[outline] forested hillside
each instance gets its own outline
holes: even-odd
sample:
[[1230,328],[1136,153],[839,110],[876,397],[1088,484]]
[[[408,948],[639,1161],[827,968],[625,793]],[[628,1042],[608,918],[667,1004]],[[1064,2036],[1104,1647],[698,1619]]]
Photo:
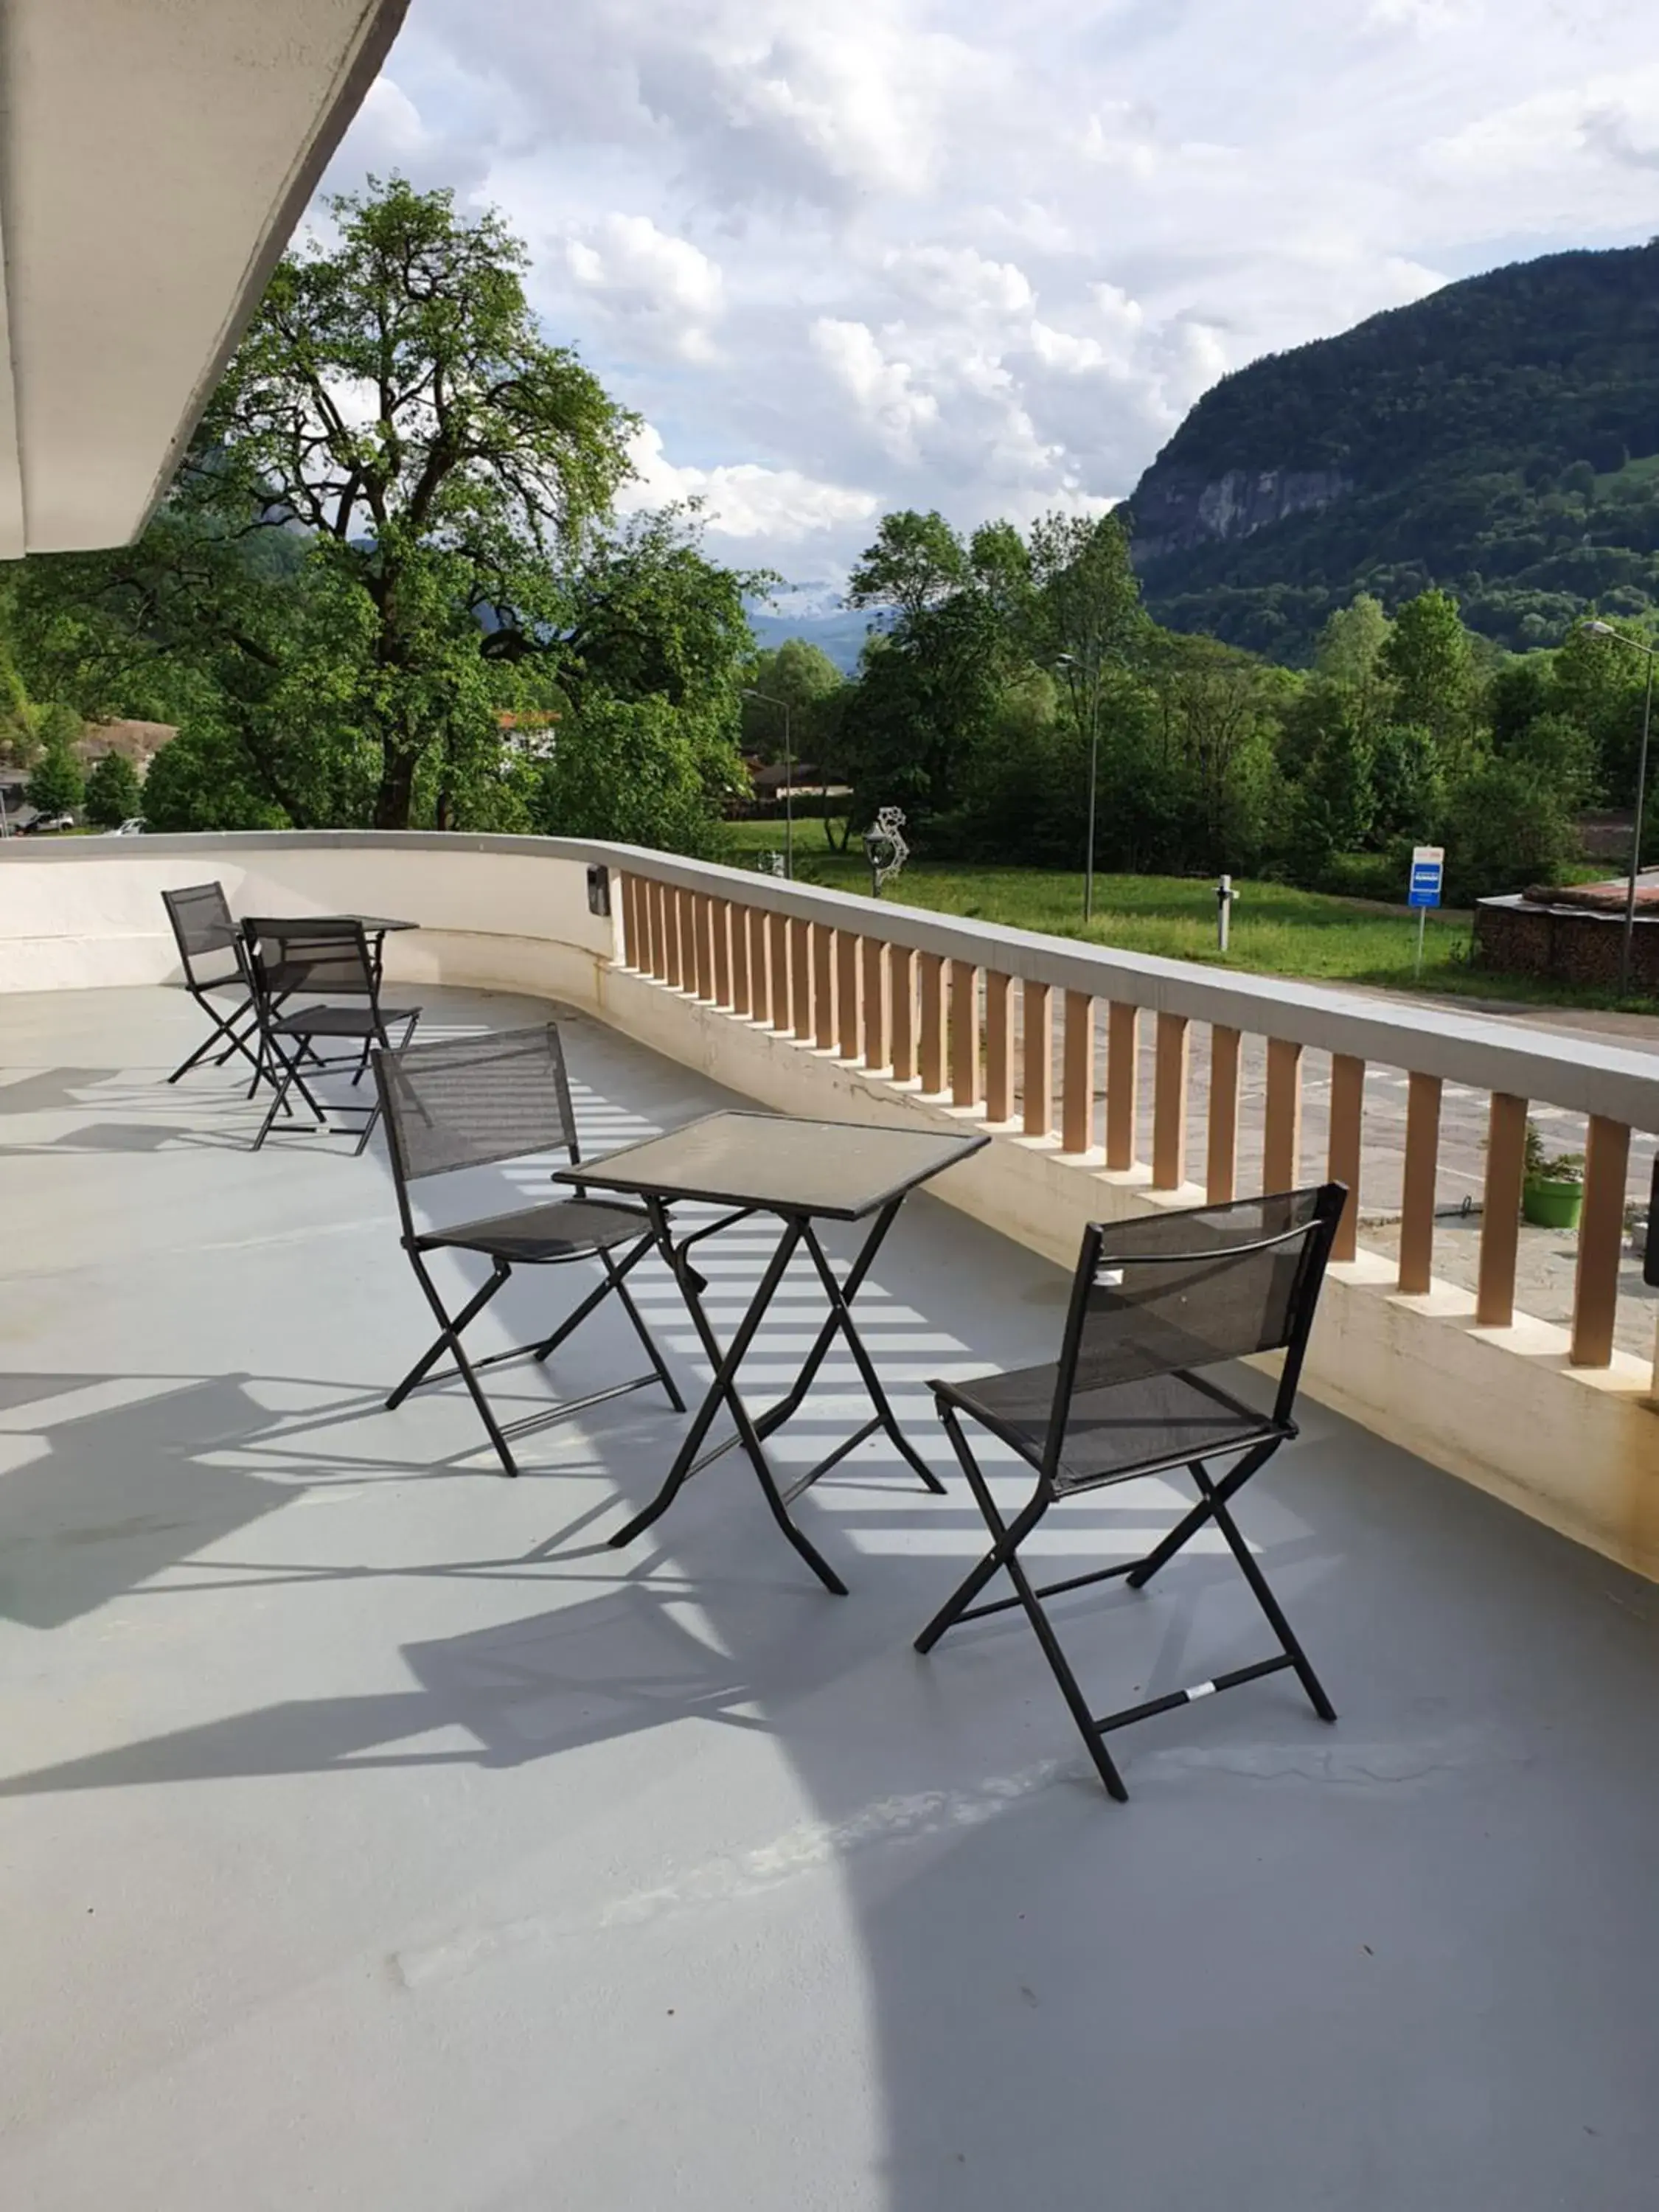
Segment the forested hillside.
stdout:
[[1555,255],[1455,283],[1416,304],[1376,316],[1344,335],[1262,360],[1224,380],[1199,402],[1133,494],[1134,549],[1150,610],[1161,620],[1293,662],[1307,660],[1325,618],[1364,589],[1391,608],[1429,586],[1455,591],[1470,628],[1515,649],[1555,643],[1585,606],[1634,616],[1659,603],[1659,240],[1639,249]]

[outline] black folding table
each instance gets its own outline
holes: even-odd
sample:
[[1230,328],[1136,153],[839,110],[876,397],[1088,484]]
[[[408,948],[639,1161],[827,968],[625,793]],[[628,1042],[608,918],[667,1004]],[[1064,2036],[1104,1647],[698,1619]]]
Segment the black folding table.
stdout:
[[[656,1497],[610,1540],[624,1547],[659,1517],[692,1474],[737,1444],[747,1454],[775,1521],[828,1589],[845,1595],[845,1585],[788,1516],[790,1504],[879,1428],[933,1492],[945,1486],[904,1436],[852,1316],[851,1307],[908,1194],[988,1144],[985,1134],[906,1130],[721,1111],[678,1131],[560,1172],[554,1179],[638,1198],[649,1214],[658,1246],[678,1281],[714,1371],[713,1382]],[[793,1256],[803,1247],[812,1261],[830,1310],[795,1381],[781,1400],[757,1416],[747,1409],[738,1386],[738,1371]],[[764,1441],[799,1412],[837,1335],[848,1346],[874,1410],[872,1419],[805,1474],[782,1485],[768,1460]],[[702,1304],[706,1284],[689,1259],[691,1247],[757,1214],[775,1214],[782,1226],[779,1242],[730,1344],[722,1347]],[[868,1222],[868,1231],[843,1279],[837,1276],[813,1224],[821,1221]],[[699,1202],[731,1209],[678,1237],[668,1213],[671,1204]],[[707,1451],[700,1449],[722,1404],[730,1409],[736,1434]]]

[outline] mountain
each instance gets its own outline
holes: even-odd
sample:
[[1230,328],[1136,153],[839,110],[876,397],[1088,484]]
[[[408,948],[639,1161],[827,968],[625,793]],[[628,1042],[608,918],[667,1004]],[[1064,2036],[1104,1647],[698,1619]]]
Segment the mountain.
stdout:
[[1659,239],[1641,248],[1556,254],[1455,283],[1413,305],[1377,314],[1343,335],[1262,359],[1224,379],[1200,398],[1132,495],[1133,556],[1151,611],[1171,627],[1212,633],[1284,661],[1304,661],[1326,616],[1364,588],[1392,605],[1433,584],[1456,592],[1469,625],[1515,650],[1553,641],[1586,605],[1630,615],[1659,604]]
[[819,647],[844,675],[854,674],[872,619],[867,611],[845,609],[838,591],[788,590],[769,601],[751,601],[747,607],[749,623],[758,646],[769,651],[793,637]]

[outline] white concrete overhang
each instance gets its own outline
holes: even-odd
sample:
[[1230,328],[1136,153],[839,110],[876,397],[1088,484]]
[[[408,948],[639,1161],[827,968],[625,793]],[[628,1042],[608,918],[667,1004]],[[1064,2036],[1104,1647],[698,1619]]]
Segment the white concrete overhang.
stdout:
[[371,84],[401,21],[408,0],[0,0],[0,557],[120,545],[142,531],[326,162]]

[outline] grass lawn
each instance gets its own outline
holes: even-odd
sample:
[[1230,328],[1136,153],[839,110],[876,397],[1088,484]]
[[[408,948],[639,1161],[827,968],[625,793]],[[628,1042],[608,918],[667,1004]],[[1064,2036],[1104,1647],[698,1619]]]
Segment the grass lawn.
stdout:
[[[884,895],[888,901],[1135,951],[1261,973],[1523,1003],[1590,1006],[1617,1004],[1607,996],[1547,988],[1470,965],[1472,925],[1468,911],[1440,911],[1428,916],[1421,982],[1413,980],[1418,921],[1407,911],[1291,889],[1282,884],[1237,880],[1230,953],[1224,960],[1217,950],[1213,884],[1171,877],[1097,876],[1094,923],[1086,930],[1081,922],[1082,872],[1020,867],[972,866],[912,860]],[[860,853],[834,854],[826,848],[822,824],[814,818],[794,826],[797,879],[867,895],[869,874]],[[760,852],[781,848],[782,825],[773,821],[731,823],[734,865],[751,865]]]

